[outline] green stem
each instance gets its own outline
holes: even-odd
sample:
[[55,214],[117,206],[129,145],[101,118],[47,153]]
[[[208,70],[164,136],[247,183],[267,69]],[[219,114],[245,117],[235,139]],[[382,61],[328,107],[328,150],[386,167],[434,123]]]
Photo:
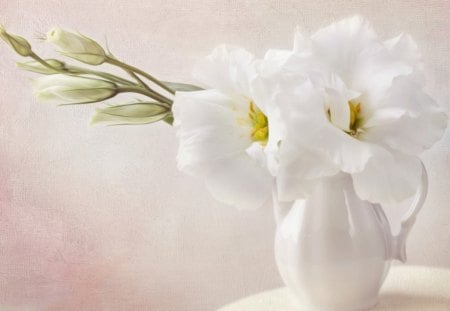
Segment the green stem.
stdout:
[[162,95],[151,90],[147,90],[153,99],[159,100],[161,102],[166,103],[169,107],[174,103],[171,100]]
[[175,91],[170,88],[151,75],[145,72],[140,69],[122,62],[114,58],[108,56],[106,60],[107,63],[123,68],[123,69],[131,71],[140,75],[146,78],[171,94],[175,94]]
[[136,85],[133,82],[115,75],[106,72],[96,71],[90,70],[82,67],[72,66],[68,66],[64,69],[59,69],[55,68],[47,63],[47,62],[37,55],[38,54],[33,53],[30,57],[42,64],[44,66],[57,72],[65,74],[90,74],[95,75],[110,81],[115,82],[126,85]]
[[122,87],[119,87],[117,90],[118,93],[136,93],[144,95],[156,100],[160,101],[161,103],[162,104],[168,108],[171,108],[171,103],[167,103],[166,101],[163,101],[159,94],[151,92],[141,87],[135,86],[126,86]]
[[136,85],[135,83],[131,81],[112,74],[106,72],[96,71],[91,70],[80,67],[72,66],[68,66],[66,73],[84,74],[88,74],[95,75],[110,81],[125,85],[127,85],[131,86]]
[[142,87],[146,89],[150,92],[155,96],[158,97],[161,102],[164,102],[170,105],[172,105],[172,101],[170,99],[163,95],[155,91],[151,88],[141,79],[133,72],[128,70],[125,70],[128,74],[136,80]]
[[[40,63],[44,66],[57,72],[65,74],[90,74],[98,76],[117,83],[124,84],[124,86],[120,86],[117,91],[122,93],[129,92],[138,93],[149,97],[158,101],[162,103],[169,108],[171,107],[172,101],[168,98],[156,92],[147,86],[140,78],[136,76],[137,81],[142,85],[142,87],[126,79],[110,74],[106,72],[102,72],[94,71],[87,69],[81,67],[69,66],[65,69],[57,69],[50,65],[37,55],[38,54],[33,53],[30,57],[31,57]],[[126,71],[131,73],[134,78],[135,74],[130,70],[125,69]]]
[[140,77],[133,72],[128,70],[125,70],[131,77],[135,79],[138,83],[139,84],[143,87],[150,91],[152,91],[154,92]]
[[50,69],[56,71],[54,72],[59,72],[62,70],[58,69],[57,69],[50,65],[44,60],[36,54],[34,52],[29,56],[40,63],[44,66]]

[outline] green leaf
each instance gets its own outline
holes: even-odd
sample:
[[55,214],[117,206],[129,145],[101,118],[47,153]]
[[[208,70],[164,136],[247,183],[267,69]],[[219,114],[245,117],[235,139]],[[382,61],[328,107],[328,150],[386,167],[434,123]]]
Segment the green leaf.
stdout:
[[173,125],[174,119],[173,114],[171,113],[169,114],[165,117],[163,121],[170,125]]
[[91,119],[91,125],[103,124],[104,125],[133,125],[153,123],[165,119],[170,113],[170,109],[162,104],[154,102],[142,102],[140,103],[112,106],[97,109]]
[[198,91],[203,90],[202,88],[194,85],[181,83],[172,82],[162,81],[162,83],[171,89],[175,91],[187,92],[192,91]]

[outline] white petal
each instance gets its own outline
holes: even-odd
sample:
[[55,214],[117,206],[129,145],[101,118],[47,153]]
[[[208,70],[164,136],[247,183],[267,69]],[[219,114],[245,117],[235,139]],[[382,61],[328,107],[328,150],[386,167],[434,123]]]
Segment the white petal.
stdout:
[[311,42],[310,38],[304,35],[301,30],[299,26],[297,26],[294,38],[294,45],[293,50],[297,53],[310,53],[311,47]]
[[297,148],[291,144],[285,144],[281,146],[280,164],[276,180],[277,184],[278,199],[282,201],[290,201],[306,197],[312,190],[314,186],[320,178],[327,176],[331,176],[339,172],[339,167],[333,163],[322,153],[313,152],[302,148]]
[[391,118],[385,117],[375,126],[367,130],[360,138],[380,144],[384,144],[393,149],[412,155],[418,155],[425,150],[430,148],[434,143],[441,139],[445,131],[448,118],[446,114],[442,112],[435,112],[415,117],[411,117],[403,113],[398,117],[395,116]]
[[365,111],[377,108],[385,97],[395,78],[401,76],[410,75],[413,71],[413,67],[406,62],[394,58],[385,47],[381,46],[373,51],[369,50],[362,54],[361,59],[358,65],[354,67],[354,72],[353,79],[351,82],[351,87],[361,92],[363,95],[360,99],[364,105],[363,107]]
[[276,74],[278,74],[284,70],[286,66],[286,62],[287,64],[291,58],[295,58],[296,54],[289,50],[282,50],[272,49],[267,51],[265,55],[263,60],[257,60],[258,70],[258,74],[267,77]]
[[281,111],[278,106],[268,112],[269,132],[269,136],[267,144],[264,149],[267,161],[267,167],[273,176],[276,176],[277,174],[279,163],[279,147],[283,140],[286,136],[286,127],[281,117]]
[[417,155],[429,148],[437,141],[441,138],[447,125],[448,117],[445,113],[441,111],[432,98],[422,91],[421,86],[411,81],[405,77],[400,77],[395,80],[388,97],[380,108],[374,112],[364,125],[365,131],[361,138],[365,140],[380,144],[384,144],[399,151],[413,155]]
[[279,161],[279,146],[284,136],[284,125],[279,115],[279,110],[277,109],[268,115],[269,125],[269,136],[267,144],[263,146],[258,142],[254,142],[250,147],[246,149],[247,154],[253,159],[261,166],[265,168],[269,171],[272,176],[276,176],[278,171]]
[[425,112],[434,111],[439,108],[439,105],[427,94],[423,91],[423,86],[408,76],[397,77],[394,81],[385,100],[381,103],[380,108],[398,107],[412,116],[417,116]]
[[397,203],[413,195],[418,189],[421,177],[421,164],[419,159],[415,157],[403,155],[399,153],[391,153],[386,150],[379,149],[377,153],[368,163],[362,172],[352,174],[355,191],[361,199],[383,204]]
[[317,57],[323,61],[329,68],[331,72],[335,72],[346,81],[352,81],[354,69],[360,60],[360,55],[362,51],[376,47],[376,35],[368,22],[359,16],[356,16],[352,18],[346,19],[319,30],[311,37],[312,41],[313,50]]
[[253,142],[246,150],[247,155],[251,158],[261,167],[267,168],[267,160],[264,149],[266,149],[258,142]]
[[417,44],[410,35],[404,34],[400,34],[399,36],[395,37],[384,42],[384,46],[390,51],[392,56],[398,60],[401,60],[402,62],[406,62],[412,66],[417,68],[417,70],[422,70],[423,68],[422,58]]
[[312,36],[313,50],[317,57],[327,65],[330,71],[336,73],[342,78],[349,89],[362,93],[362,97],[360,99],[364,104],[363,114],[369,112],[372,107],[376,107],[392,83],[393,79],[397,76],[411,74],[415,67],[409,59],[403,59],[400,51],[400,47],[396,47],[393,42],[386,44],[379,40],[368,22],[358,16],[353,18],[344,20],[320,30]]
[[179,139],[179,149],[177,158],[179,169],[188,173],[196,175],[202,175],[208,172],[211,168],[216,166],[216,162],[244,151],[251,143],[250,135],[251,131],[250,125],[245,123],[245,121],[240,122],[238,114],[235,107],[236,103],[229,98],[214,90],[206,90],[208,91],[190,92],[177,92],[174,103],[173,110],[177,135]]
[[310,72],[314,67],[312,63],[312,59],[308,57],[304,57],[291,51],[283,50],[269,50],[266,54],[263,60],[257,62],[257,74],[251,83],[252,97],[256,102],[259,108],[267,115],[271,106],[273,106],[273,97],[279,92],[281,88],[285,89],[288,88],[292,89],[304,82]]
[[333,124],[340,129],[344,131],[350,131],[350,110],[347,98],[341,93],[334,89],[328,88],[326,90],[328,97],[327,101],[329,105],[330,113],[330,119]]
[[214,88],[231,97],[240,97],[245,96],[250,98],[250,89],[249,85],[250,81],[255,75],[254,58],[250,53],[245,50],[240,48],[222,45],[214,49],[205,61],[199,62],[194,70],[194,77],[208,88]]
[[240,209],[255,209],[261,206],[271,198],[273,178],[265,170],[249,157],[245,152],[240,155],[218,162],[216,168],[207,175],[205,180],[208,189],[216,199],[222,202],[236,207]]
[[324,104],[325,97],[321,92],[305,85],[297,89],[295,95],[287,92],[280,93],[277,97],[277,101],[282,108],[282,117],[286,124],[287,139],[282,143],[288,144],[292,143],[312,151],[322,153],[345,172],[351,173],[363,170],[367,162],[373,154],[372,150],[375,146],[371,144],[358,140],[344,132],[330,123],[326,115]]
[[352,86],[364,92],[365,97],[363,101],[375,107],[379,105],[396,78],[406,76],[410,79],[423,83],[423,78],[421,57],[417,45],[409,35],[401,35],[397,37],[384,42],[377,49],[366,49],[362,55],[362,60],[355,69],[355,77]]

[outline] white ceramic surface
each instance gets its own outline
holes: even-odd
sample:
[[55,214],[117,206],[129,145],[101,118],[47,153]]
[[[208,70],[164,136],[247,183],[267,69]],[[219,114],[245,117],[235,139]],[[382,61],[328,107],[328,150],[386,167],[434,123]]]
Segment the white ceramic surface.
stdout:
[[405,245],[407,236],[413,224],[417,213],[423,205],[427,191],[427,175],[424,167],[421,187],[409,211],[402,220],[401,230],[398,236],[393,236],[387,219],[381,207],[358,198],[354,190],[350,175],[342,173],[323,180],[317,186],[311,196],[306,199],[294,202],[291,207],[275,205],[275,213],[278,225],[275,241],[275,257],[281,275],[285,283],[299,300],[311,310],[324,311],[343,311],[364,310],[377,304],[379,290],[389,270],[391,259],[406,260]]

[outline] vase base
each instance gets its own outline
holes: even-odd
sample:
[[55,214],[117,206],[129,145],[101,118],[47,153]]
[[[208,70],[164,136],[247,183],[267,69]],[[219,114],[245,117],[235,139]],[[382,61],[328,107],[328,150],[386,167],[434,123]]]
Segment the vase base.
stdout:
[[332,305],[334,306],[325,306],[311,305],[307,307],[309,308],[304,309],[304,304],[302,301],[301,304],[302,308],[298,310],[319,311],[367,311],[373,309],[378,303],[378,299],[376,299],[371,301],[351,306],[350,305],[340,306]]

